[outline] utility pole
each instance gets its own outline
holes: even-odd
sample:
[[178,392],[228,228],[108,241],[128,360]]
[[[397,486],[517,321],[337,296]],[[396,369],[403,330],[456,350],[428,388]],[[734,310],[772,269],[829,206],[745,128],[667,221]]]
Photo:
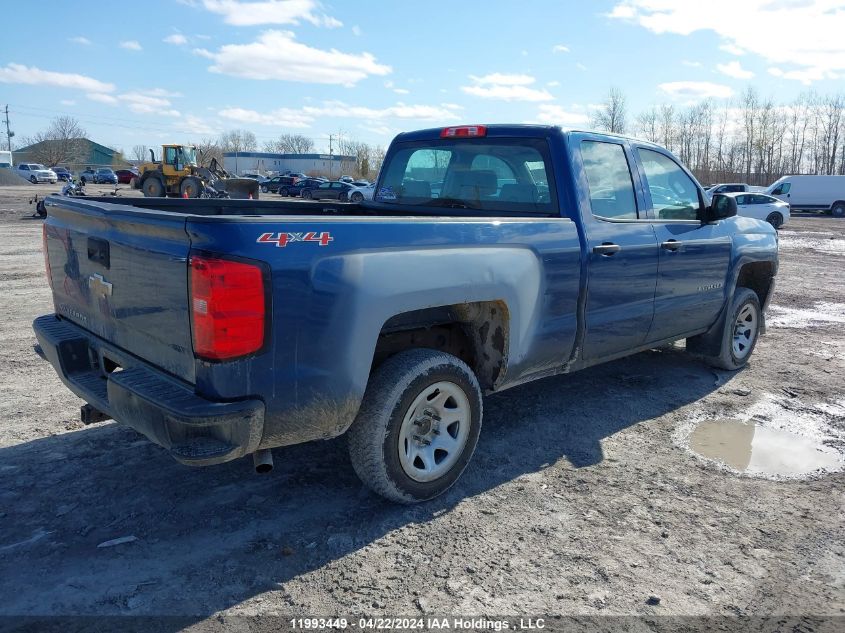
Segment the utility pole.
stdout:
[[7,150],[11,152],[11,139],[14,135],[14,133],[10,131],[9,112],[9,108],[8,103],[5,107],[5,122],[7,134]]
[[332,143],[334,137],[330,133],[329,137],[330,149],[329,148],[330,172],[330,181],[333,177],[333,150]]

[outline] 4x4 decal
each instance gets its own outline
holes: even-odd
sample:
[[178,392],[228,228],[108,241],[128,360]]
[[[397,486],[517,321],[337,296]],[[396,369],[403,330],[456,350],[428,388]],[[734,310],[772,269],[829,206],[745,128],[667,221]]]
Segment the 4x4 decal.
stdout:
[[316,242],[321,246],[328,246],[334,239],[329,232],[322,232],[320,233],[312,232],[290,233],[284,232],[278,233],[264,233],[259,236],[256,241],[257,243],[274,244],[278,247],[286,247],[289,243],[300,242]]

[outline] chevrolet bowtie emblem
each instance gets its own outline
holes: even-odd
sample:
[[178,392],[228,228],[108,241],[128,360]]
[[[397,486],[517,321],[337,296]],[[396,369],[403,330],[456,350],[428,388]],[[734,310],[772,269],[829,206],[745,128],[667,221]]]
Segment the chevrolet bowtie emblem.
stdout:
[[113,287],[112,283],[108,282],[99,274],[92,274],[88,279],[88,284],[93,293],[101,297],[111,296]]

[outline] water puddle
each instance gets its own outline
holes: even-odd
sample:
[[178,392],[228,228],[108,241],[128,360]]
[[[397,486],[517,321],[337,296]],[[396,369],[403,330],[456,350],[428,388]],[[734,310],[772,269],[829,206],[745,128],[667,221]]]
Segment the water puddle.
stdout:
[[843,468],[842,457],[833,449],[816,440],[784,430],[765,427],[754,422],[733,419],[703,421],[696,426],[689,439],[689,448],[700,456],[720,462],[741,473],[756,475],[794,477],[807,475],[820,470],[832,471]]

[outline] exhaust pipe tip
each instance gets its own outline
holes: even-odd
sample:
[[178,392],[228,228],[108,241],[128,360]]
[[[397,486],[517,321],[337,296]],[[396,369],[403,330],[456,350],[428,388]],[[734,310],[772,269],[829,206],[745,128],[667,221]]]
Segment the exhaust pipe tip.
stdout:
[[273,457],[270,449],[261,449],[253,453],[253,460],[256,473],[261,474],[265,474],[271,472],[273,468]]

